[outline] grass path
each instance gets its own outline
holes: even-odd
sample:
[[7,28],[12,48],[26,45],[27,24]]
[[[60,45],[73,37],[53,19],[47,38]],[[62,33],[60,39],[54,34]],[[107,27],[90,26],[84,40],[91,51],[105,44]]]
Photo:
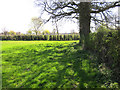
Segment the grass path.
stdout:
[[95,63],[96,62],[94,57],[89,52],[80,50],[80,47],[76,46],[76,44],[72,42],[79,42],[77,41],[52,41],[54,42],[45,41],[39,42],[41,41],[3,41],[2,44],[2,80],[3,88],[46,88],[79,88],[102,87],[100,86],[104,83],[104,79],[99,80],[99,78],[103,76],[102,75],[99,71]]

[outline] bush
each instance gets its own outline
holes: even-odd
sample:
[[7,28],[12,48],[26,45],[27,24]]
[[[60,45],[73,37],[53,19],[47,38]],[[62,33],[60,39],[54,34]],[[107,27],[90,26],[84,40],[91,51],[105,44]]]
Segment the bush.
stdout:
[[44,40],[49,40],[49,35],[44,35]]
[[72,35],[68,35],[68,40],[73,40],[72,37]]
[[97,52],[98,58],[98,63],[105,63],[106,66],[110,68],[108,69],[111,69],[113,73],[111,74],[114,75],[110,78],[112,78],[119,83],[120,83],[120,75],[119,77],[120,73],[120,65],[119,67],[120,59],[120,37],[118,35],[118,31],[112,31],[105,29],[104,31],[102,27],[102,30],[100,30],[96,33],[94,33],[90,34],[90,49],[94,51],[96,54]]
[[53,40],[53,35],[50,35],[50,36],[49,40]]
[[60,35],[57,35],[57,39],[59,42],[60,38]]
[[44,41],[44,35],[40,35],[42,41],[43,39]]
[[57,40],[57,36],[56,38],[57,35],[53,35],[53,40]]
[[77,35],[74,35],[74,40],[77,40]]
[[9,36],[8,35],[7,40],[12,40],[11,36]]

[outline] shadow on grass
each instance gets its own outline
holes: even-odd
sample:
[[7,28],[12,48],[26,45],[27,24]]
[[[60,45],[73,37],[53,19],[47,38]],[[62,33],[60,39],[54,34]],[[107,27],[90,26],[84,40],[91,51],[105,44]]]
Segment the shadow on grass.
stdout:
[[[63,50],[59,50],[62,48],[58,46],[54,48],[56,48],[58,49],[53,51],[51,50],[47,50],[41,53],[47,53],[47,56],[52,56],[52,58],[50,58],[45,62],[47,63],[51,63],[51,64],[56,62],[60,64],[51,65],[48,69],[53,67],[57,69],[57,72],[53,72],[51,76],[50,72],[46,77],[43,77],[47,79],[45,80],[49,82],[47,83],[48,82],[42,83],[40,83],[39,86],[42,87],[46,87],[59,88],[57,87],[62,88],[81,88],[90,87],[88,88],[93,87],[100,87],[98,82],[96,78],[94,78],[100,74],[98,71],[94,71],[92,67],[91,65],[90,67],[90,63],[92,62],[90,58],[90,53],[87,51],[80,50],[76,48],[76,50],[74,46],[75,45],[71,45],[67,46],[70,47]],[[63,55],[59,55],[59,53],[64,53]],[[58,67],[62,66],[62,68],[61,69]],[[55,55],[53,54],[56,53]],[[78,47],[77,45],[76,47]],[[50,84],[51,82],[51,86]]]
[[99,73],[97,71],[95,72],[91,71],[94,69],[91,67],[90,66],[91,59],[89,57],[88,53],[85,51],[80,50],[78,51],[77,51],[73,53],[68,54],[68,57],[67,55],[63,55],[61,59],[58,60],[59,63],[65,67],[63,69],[58,71],[57,74],[56,78],[57,82],[55,86],[56,87],[61,87],[65,88],[63,87],[72,88],[77,88],[98,87],[96,83],[98,82],[95,80],[95,76]]
[[[46,49],[42,50],[32,49],[27,49],[27,51],[22,53],[18,55],[15,55],[12,59],[12,65],[20,66],[21,67],[12,71],[11,72],[9,76],[8,77],[6,73],[3,80],[4,84],[3,84],[6,88],[8,84],[10,88],[11,87],[26,88],[46,88],[44,87],[51,88],[82,88],[99,87],[101,83],[97,82],[96,75],[97,77],[100,73],[96,70],[98,68],[93,68],[92,64],[96,64],[95,63],[91,63],[96,60],[94,60],[90,59],[91,55],[88,51],[84,51],[79,49],[80,46],[78,46],[74,44],[69,44],[65,46],[64,45],[64,44],[54,46],[47,44],[44,48]],[[15,75],[13,79],[13,82],[9,82],[5,80],[6,78],[7,80],[10,76],[11,79],[13,72]],[[37,48],[39,49],[39,44]]]

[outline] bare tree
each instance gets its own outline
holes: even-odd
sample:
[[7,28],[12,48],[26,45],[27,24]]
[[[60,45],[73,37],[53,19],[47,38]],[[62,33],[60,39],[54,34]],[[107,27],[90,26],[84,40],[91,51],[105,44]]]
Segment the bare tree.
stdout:
[[56,33],[56,29],[54,28],[52,32],[52,34],[55,34]]
[[73,28],[71,31],[72,34],[75,34],[75,30]]
[[89,38],[90,28],[90,24],[92,20],[96,21],[96,23],[102,23],[102,22],[106,23],[107,26],[107,23],[112,23],[109,21],[111,17],[112,20],[111,12],[110,12],[112,7],[113,8],[119,6],[120,6],[119,2],[120,2],[120,1],[111,2],[95,2],[91,0],[91,2],[81,2],[78,0],[79,1],[74,0],[70,1],[69,0],[65,2],[59,2],[59,0],[51,0],[53,1],[48,0],[44,1],[40,0],[36,0],[36,4],[39,6],[41,6],[43,11],[48,13],[50,17],[49,18],[47,21],[51,20],[52,19],[56,19],[56,21],[57,21],[63,18],[71,19],[75,18],[75,19],[79,20],[79,26],[80,40],[79,42],[83,44],[84,49],[87,49],[87,45],[89,45]]
[[32,26],[31,24],[32,27],[31,28],[34,33],[35,31],[36,36],[39,32],[41,27],[42,27],[43,21],[41,18],[37,17],[33,17],[31,21],[32,21]]
[[57,21],[56,19],[52,19],[52,23],[54,30],[53,28],[53,32],[57,34],[58,36],[59,34],[59,32],[61,27],[64,23],[65,22],[61,22],[62,20]]
[[2,28],[3,35],[9,35],[9,33],[7,29],[6,28],[5,26],[4,28]]

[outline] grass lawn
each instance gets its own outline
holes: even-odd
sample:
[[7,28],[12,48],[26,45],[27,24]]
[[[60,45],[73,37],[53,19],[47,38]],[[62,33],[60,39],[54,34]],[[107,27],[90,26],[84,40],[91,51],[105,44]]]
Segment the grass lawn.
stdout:
[[3,88],[52,88],[86,88],[101,87],[104,83],[105,79],[100,77],[102,77],[102,75],[99,71],[95,63],[96,61],[94,57],[90,53],[86,51],[83,51],[75,44],[79,42],[77,41],[2,41],[2,82]]

